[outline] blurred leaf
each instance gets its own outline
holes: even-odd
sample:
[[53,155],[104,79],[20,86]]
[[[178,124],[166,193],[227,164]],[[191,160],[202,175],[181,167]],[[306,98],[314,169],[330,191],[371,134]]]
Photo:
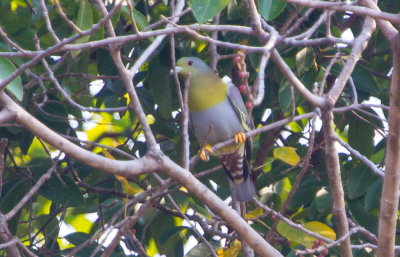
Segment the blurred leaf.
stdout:
[[88,234],[81,232],[73,232],[75,233],[71,233],[65,236],[64,239],[65,239],[71,243],[77,246],[82,244],[86,241],[91,239],[91,236]]
[[348,135],[348,141],[351,146],[362,154],[368,157],[372,155],[374,148],[374,129],[368,122],[363,119],[358,118],[360,117],[355,117],[351,115],[353,118],[348,119],[349,124]]
[[[90,28],[93,24],[93,12],[90,3],[86,0],[81,0],[79,5],[79,9],[77,19],[75,23],[79,29],[80,28],[82,30],[86,30]],[[81,43],[89,41],[90,35],[80,38],[74,42],[79,43]]]
[[323,212],[331,210],[333,202],[332,201],[332,197],[331,193],[325,190],[324,192],[320,194],[321,191],[319,191],[315,200],[316,207],[319,212]]
[[229,2],[229,0],[220,0],[216,1],[210,0],[189,0],[189,4],[194,14],[194,15],[199,23],[204,23],[215,16],[227,6]]
[[311,176],[306,176],[301,180],[299,188],[294,195],[288,206],[289,211],[290,210],[294,210],[301,207],[301,206],[306,205],[316,198],[315,197],[315,196],[319,189],[325,185],[316,177],[309,175]]
[[29,184],[27,179],[21,179],[17,180],[13,180],[3,185],[2,192],[2,197],[0,203],[0,210],[2,213],[6,213],[12,210],[12,209],[22,198],[28,191],[29,188]]
[[[210,251],[209,247],[204,243],[199,243],[191,249],[185,256],[186,257],[210,257],[214,255],[210,252]],[[216,249],[216,247],[214,244],[214,249]]]
[[[277,231],[283,236],[293,243],[298,243],[308,248],[312,248],[314,242],[318,239],[290,226],[283,221],[279,221],[277,227]],[[317,221],[307,222],[307,223],[303,224],[303,227],[313,232],[315,232],[324,237],[326,237],[332,240],[336,240],[336,233],[329,226]]]
[[124,192],[130,195],[135,195],[144,191],[144,189],[137,186],[133,187],[126,178],[121,176],[115,175],[116,178],[121,182],[122,186]]
[[[306,47],[299,51],[296,55],[296,60],[297,74],[301,75],[302,74],[310,69],[314,63],[315,55],[312,48],[310,47]],[[279,2],[279,1],[280,0],[276,1]]]
[[57,203],[62,204],[69,206],[76,207],[80,207],[84,206],[85,202],[81,192],[72,179],[66,176],[61,176],[62,183],[54,174],[50,180],[49,180],[40,188],[39,193],[45,197]]
[[[13,63],[6,58],[2,57],[0,57],[0,81],[2,81],[8,77],[10,75],[16,71],[16,69]],[[7,90],[11,92],[19,101],[22,101],[23,95],[23,87],[20,76],[18,76],[12,80],[7,86]]]
[[274,148],[273,153],[274,157],[292,166],[296,166],[300,161],[300,157],[299,156],[296,152],[296,149],[292,147],[277,147],[279,148]]
[[118,211],[122,208],[123,208],[124,204],[122,200],[113,198],[108,198],[101,204],[101,208],[99,208],[97,212],[98,216],[105,220],[105,221],[109,221],[115,214]]
[[256,218],[263,214],[263,209],[259,207],[249,212],[247,212],[245,216],[247,217],[245,218],[253,219],[251,218]]
[[[137,26],[140,31],[142,31],[148,27],[150,25],[145,15],[144,15],[135,8],[133,10],[133,16],[135,20]],[[122,6],[122,12],[126,19],[130,20],[130,14],[129,7],[127,6]]]
[[293,101],[291,91],[292,90],[291,87],[290,83],[286,80],[284,80],[281,84],[279,88],[279,93],[278,91],[279,97],[279,104],[281,108],[282,112],[287,112]]
[[315,232],[322,236],[332,240],[336,240],[336,234],[334,230],[325,224],[317,221],[310,221],[312,222],[308,222],[303,225],[304,227],[305,228],[313,232]]
[[19,145],[21,150],[24,155],[28,154],[28,152],[34,139],[34,137],[32,133],[26,130],[25,129],[22,133],[22,135],[19,139]]
[[378,95],[380,91],[379,87],[374,78],[370,73],[370,72],[360,65],[356,65],[354,70],[352,74],[352,77],[355,85],[357,89],[364,91],[372,95],[378,96],[376,95]]
[[373,233],[377,233],[378,225],[378,220],[372,215],[365,210],[363,205],[362,204],[359,200],[348,200],[348,205],[352,215],[357,223],[358,223],[362,226],[363,226],[371,232]]
[[378,176],[374,175],[368,166],[361,164],[360,164],[349,172],[347,182],[348,198],[353,199],[357,198],[367,192],[369,186],[377,177]]
[[364,206],[367,211],[370,211],[376,208],[379,208],[380,198],[381,198],[382,186],[383,184],[382,179],[377,179],[369,186],[365,195],[364,202]]
[[100,48],[96,50],[96,56],[97,62],[96,62],[98,70],[101,75],[113,76],[118,75],[118,70],[114,63],[114,62],[109,52],[110,51],[108,51],[104,49]]
[[178,233],[179,233],[184,230],[190,230],[190,228],[185,226],[175,226],[177,227],[172,227],[172,228],[166,231],[162,234],[161,235],[159,241],[162,245],[163,244],[167,243],[168,240]]
[[286,1],[278,0],[257,0],[258,7],[259,11],[263,18],[267,20],[267,21],[275,19],[284,9],[287,3]]
[[239,240],[234,240],[230,245],[228,248],[221,248],[217,250],[217,253],[218,257],[236,257],[239,253],[242,248],[241,243]]
[[156,104],[158,105],[158,109],[163,118],[168,118],[171,116],[172,108],[172,104],[171,83],[170,69],[165,66],[161,62],[159,58],[153,58],[149,66],[148,81],[151,92]]

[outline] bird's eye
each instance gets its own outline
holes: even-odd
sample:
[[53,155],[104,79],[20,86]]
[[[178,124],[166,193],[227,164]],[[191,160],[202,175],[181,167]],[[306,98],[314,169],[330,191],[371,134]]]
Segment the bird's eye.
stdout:
[[193,61],[188,61],[188,65],[191,66],[193,65]]

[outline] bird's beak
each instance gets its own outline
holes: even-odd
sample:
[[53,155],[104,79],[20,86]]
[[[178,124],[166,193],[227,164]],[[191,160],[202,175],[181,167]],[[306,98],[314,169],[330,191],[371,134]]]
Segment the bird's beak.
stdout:
[[[182,70],[182,67],[178,66],[175,67],[176,73],[178,73],[182,72],[183,68]],[[171,69],[170,72],[171,75],[175,74],[174,73],[174,69]]]

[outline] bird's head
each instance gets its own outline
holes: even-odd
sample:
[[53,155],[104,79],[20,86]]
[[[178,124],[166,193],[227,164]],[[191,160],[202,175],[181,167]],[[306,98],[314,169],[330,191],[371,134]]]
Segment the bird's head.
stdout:
[[182,57],[184,58],[180,58],[177,62],[177,72],[183,75],[188,75],[195,76],[206,73],[211,72],[212,72],[211,68],[203,61],[199,58],[195,57]]

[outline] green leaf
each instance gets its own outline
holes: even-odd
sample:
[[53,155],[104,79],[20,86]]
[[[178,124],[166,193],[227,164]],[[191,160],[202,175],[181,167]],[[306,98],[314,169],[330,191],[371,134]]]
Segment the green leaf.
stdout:
[[[90,3],[86,0],[81,0],[80,3],[79,7],[78,16],[76,22],[77,27],[81,29],[82,30],[86,30],[90,28],[93,24],[93,12]],[[91,35],[87,35],[76,40],[75,43],[83,43],[89,41]],[[72,51],[72,55],[73,57],[77,57],[81,51],[77,50],[78,51]]]
[[[142,31],[150,25],[145,15],[144,15],[139,11],[135,8],[133,10],[133,16],[135,20],[137,27],[140,31]],[[125,18],[126,19],[130,21],[131,20],[130,15],[129,7],[127,6],[123,6],[121,9],[123,14]]]
[[159,58],[153,58],[149,66],[149,71],[148,76],[149,75],[147,82],[151,91],[153,98],[158,106],[158,109],[162,117],[167,119],[171,116],[172,108],[172,103],[171,82],[170,69],[165,66],[161,62]]
[[379,205],[381,194],[382,188],[383,182],[382,184],[382,179],[377,179],[369,186],[366,194],[364,200],[364,206],[367,211],[370,211],[374,209],[379,207]]
[[189,3],[194,15],[199,23],[203,23],[217,15],[220,11],[226,7],[229,2],[229,0],[216,0],[218,1],[212,0],[189,0]]
[[284,80],[281,84],[279,88],[278,96],[279,98],[279,104],[281,108],[282,112],[284,112],[288,111],[290,106],[291,106],[293,100],[292,98],[291,89],[292,91],[290,83],[286,80]]
[[373,233],[377,233],[378,223],[377,219],[372,215],[365,210],[362,204],[359,200],[349,200],[348,203],[349,208],[353,217],[354,217],[355,221],[359,223],[362,227],[363,226],[371,232]]
[[289,211],[290,210],[295,210],[300,207],[307,204],[312,201],[315,197],[316,193],[323,185],[320,180],[319,180],[314,177],[310,176],[307,176],[302,179],[299,188],[293,197],[288,206]]
[[267,21],[272,20],[279,16],[284,9],[287,3],[286,1],[278,0],[257,0],[258,7],[259,11],[263,18],[267,20]]
[[[14,65],[11,61],[6,58],[2,57],[0,57],[0,81],[2,81],[8,77],[10,75],[16,71],[16,69]],[[6,88],[9,91],[20,101],[22,101],[23,95],[23,88],[20,76],[18,76],[9,83]]]
[[310,47],[306,47],[299,51],[296,55],[296,61],[297,73],[300,75],[307,71],[311,68],[314,63],[315,55],[313,49]]
[[380,91],[379,87],[373,76],[365,68],[360,65],[356,65],[352,74],[352,77],[355,85],[357,89],[361,90],[368,93],[372,95],[378,95]]
[[[82,30],[86,30],[90,28],[93,24],[93,12],[90,4],[89,4],[88,0],[81,0],[80,3],[79,7],[78,16],[76,22],[77,27],[81,29]],[[82,38],[81,37],[80,41],[87,41],[90,37],[91,36],[86,36]]]
[[97,63],[96,61],[98,72],[102,75],[113,76],[118,75],[118,70],[114,63],[112,58],[110,54],[107,50],[100,48],[96,50],[96,57]]
[[367,166],[363,165],[358,165],[358,166],[349,172],[349,175],[347,181],[348,198],[353,199],[357,198],[362,195],[368,190],[368,186],[376,179],[376,175],[373,174]]
[[109,198],[102,202],[102,208],[99,208],[97,213],[99,217],[102,217],[105,221],[109,221],[114,215],[114,214],[122,208],[123,208],[124,202],[119,199],[111,198]]
[[331,209],[332,207],[332,196],[330,192],[326,191],[319,193],[322,191],[319,191],[316,198],[315,199],[316,209],[317,207],[318,212],[322,213],[327,211]]
[[83,243],[91,238],[91,236],[85,233],[81,232],[73,232],[75,233],[71,233],[65,236],[64,239],[65,239],[72,244],[76,245],[77,246]]
[[159,243],[163,244],[167,243],[168,240],[175,236],[182,231],[188,229],[186,230],[190,230],[190,228],[185,226],[176,226],[178,227],[173,227],[170,229],[169,229],[160,235]]
[[72,179],[66,176],[61,176],[62,182],[55,175],[49,180],[40,188],[39,193],[50,200],[55,202],[61,204],[74,207],[84,207],[85,203],[81,192]]
[[29,185],[27,179],[21,179],[17,180],[14,180],[6,183],[3,187],[2,194],[2,198],[0,202],[0,210],[2,213],[6,213],[10,211],[22,198],[27,192],[29,188]]
[[369,157],[373,154],[374,148],[374,128],[368,122],[364,120],[359,117],[354,117],[354,115],[351,115],[352,118],[349,118],[348,141],[351,146],[365,156]]

